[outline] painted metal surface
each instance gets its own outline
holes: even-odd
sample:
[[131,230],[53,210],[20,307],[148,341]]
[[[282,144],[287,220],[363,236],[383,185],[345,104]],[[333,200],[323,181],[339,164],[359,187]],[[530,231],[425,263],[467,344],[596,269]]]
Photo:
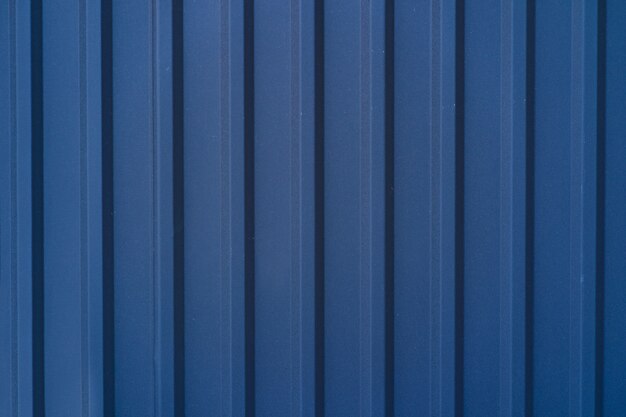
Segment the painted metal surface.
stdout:
[[626,4],[620,0],[75,0],[4,0],[0,10],[0,417],[113,416],[329,416],[626,416]]

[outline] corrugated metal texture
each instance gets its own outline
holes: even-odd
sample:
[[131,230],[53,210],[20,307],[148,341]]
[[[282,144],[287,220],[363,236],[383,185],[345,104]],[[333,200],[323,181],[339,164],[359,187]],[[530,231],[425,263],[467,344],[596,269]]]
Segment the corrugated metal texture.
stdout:
[[111,416],[330,416],[620,416],[626,414],[626,6],[621,0],[134,0],[4,0],[0,12],[0,417]]

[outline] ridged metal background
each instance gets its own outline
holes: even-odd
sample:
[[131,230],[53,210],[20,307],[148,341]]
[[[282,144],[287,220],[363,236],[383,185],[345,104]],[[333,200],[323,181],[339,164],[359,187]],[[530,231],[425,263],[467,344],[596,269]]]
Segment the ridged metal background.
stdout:
[[0,417],[186,416],[190,417],[519,416],[626,416],[626,1],[608,0],[2,0],[0,12]]

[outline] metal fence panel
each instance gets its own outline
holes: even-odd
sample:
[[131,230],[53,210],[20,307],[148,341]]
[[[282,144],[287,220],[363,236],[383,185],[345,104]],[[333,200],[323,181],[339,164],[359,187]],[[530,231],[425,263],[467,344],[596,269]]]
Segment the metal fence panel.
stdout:
[[620,0],[50,0],[4,0],[0,10],[0,417],[113,416],[335,417],[372,416],[626,416],[626,3]]

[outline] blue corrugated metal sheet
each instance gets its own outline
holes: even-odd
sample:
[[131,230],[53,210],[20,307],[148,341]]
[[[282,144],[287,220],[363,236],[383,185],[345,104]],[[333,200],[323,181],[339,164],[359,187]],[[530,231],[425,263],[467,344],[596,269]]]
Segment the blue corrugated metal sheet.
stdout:
[[626,416],[626,2],[613,0],[3,0],[0,13],[0,416],[167,417],[542,416]]

